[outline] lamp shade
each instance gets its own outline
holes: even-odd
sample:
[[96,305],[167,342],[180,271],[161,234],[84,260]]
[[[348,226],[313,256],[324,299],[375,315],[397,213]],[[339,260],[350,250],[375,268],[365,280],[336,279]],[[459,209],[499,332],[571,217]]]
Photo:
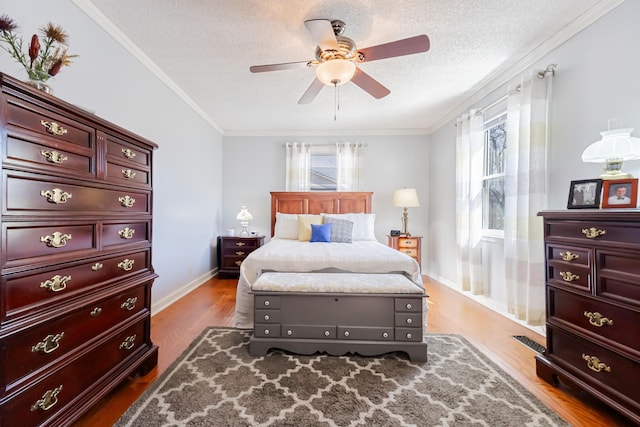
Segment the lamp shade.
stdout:
[[324,85],[341,85],[350,81],[355,73],[356,69],[356,65],[351,61],[343,59],[331,59],[319,64],[316,69],[316,76]]
[[241,206],[241,211],[237,214],[236,219],[242,221],[246,221],[251,220],[253,219],[252,214],[248,211],[246,206]]
[[404,188],[406,189],[395,190],[393,197],[393,206],[400,207],[419,207],[419,201],[417,193],[415,188]]
[[593,143],[586,148],[582,154],[582,159],[584,162],[605,163],[613,160],[622,161],[640,159],[640,138],[632,137],[633,128],[624,128],[605,131],[601,132],[602,139]]

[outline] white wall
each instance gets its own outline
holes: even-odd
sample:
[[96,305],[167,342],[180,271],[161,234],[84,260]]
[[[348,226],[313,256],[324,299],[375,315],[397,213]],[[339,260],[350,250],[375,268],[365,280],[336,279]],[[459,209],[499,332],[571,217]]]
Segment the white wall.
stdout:
[[[640,26],[636,23],[640,12],[640,1],[627,1],[556,49],[536,62],[532,69],[541,70],[551,63],[558,64],[553,84],[550,120],[548,209],[566,209],[570,183],[573,180],[596,178],[601,173],[602,165],[582,163],[580,155],[587,146],[600,138],[599,132],[607,129],[609,119],[618,118],[623,126],[635,128],[634,136],[640,136],[640,80],[638,76],[640,65],[637,43],[640,38]],[[429,213],[429,250],[426,273],[456,288],[455,224],[455,122],[451,121],[430,135],[430,191],[432,195]],[[499,305],[504,304],[503,251],[498,242],[488,241],[483,244],[484,276],[487,281],[487,296]],[[480,109],[506,93],[506,85],[473,106]],[[626,163],[624,168],[636,176],[640,176],[640,161]]]
[[[70,37],[70,53],[80,55],[70,67],[65,67],[51,82],[56,96],[70,103],[94,110],[98,115],[157,143],[160,147],[154,154],[154,189],[153,265],[160,276],[153,286],[153,301],[156,306],[202,275],[208,275],[215,264],[211,242],[219,232],[222,191],[222,136],[217,132],[125,50],[102,30],[70,1],[0,0],[0,13],[9,15],[19,26],[27,46],[32,34],[49,21],[61,25]],[[25,80],[26,74],[5,51],[0,51],[0,71]]]
[[420,208],[409,208],[409,231],[414,235],[423,235],[427,240],[429,199],[428,177],[429,173],[429,145],[427,136],[262,136],[228,136],[224,137],[223,194],[224,207],[223,228],[241,229],[235,216],[242,205],[246,205],[254,218],[249,228],[270,236],[270,191],[283,191],[285,187],[285,151],[284,146],[285,142],[302,141],[314,144],[326,144],[340,142],[355,142],[368,144],[364,159],[364,191],[373,191],[373,209],[376,214],[376,238],[386,244],[389,229],[400,229],[402,210],[391,205],[393,193],[397,188],[416,187],[421,204]]

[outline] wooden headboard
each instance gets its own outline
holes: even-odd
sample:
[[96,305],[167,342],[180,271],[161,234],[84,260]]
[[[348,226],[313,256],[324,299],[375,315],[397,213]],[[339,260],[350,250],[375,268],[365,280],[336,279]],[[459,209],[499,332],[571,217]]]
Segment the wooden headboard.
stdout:
[[309,214],[332,213],[336,214],[351,213],[371,213],[372,209],[371,201],[372,197],[372,192],[323,192],[271,192],[271,234],[273,237],[275,228],[276,212],[294,214]]

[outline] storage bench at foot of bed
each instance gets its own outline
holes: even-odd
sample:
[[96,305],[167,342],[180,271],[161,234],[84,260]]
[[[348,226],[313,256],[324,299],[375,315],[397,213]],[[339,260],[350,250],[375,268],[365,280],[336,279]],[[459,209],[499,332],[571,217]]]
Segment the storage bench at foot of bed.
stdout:
[[412,361],[422,362],[427,360],[427,345],[423,340],[423,307],[425,295],[421,293],[376,293],[312,292],[281,292],[254,290],[254,333],[250,340],[250,355],[263,356],[271,349],[280,349],[300,354],[312,354],[318,352],[325,352],[332,355],[355,353],[365,356],[378,355],[394,351],[405,352]]

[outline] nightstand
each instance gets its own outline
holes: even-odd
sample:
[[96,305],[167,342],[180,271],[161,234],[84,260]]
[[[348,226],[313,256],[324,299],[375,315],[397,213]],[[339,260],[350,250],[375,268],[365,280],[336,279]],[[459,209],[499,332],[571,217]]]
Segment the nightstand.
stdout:
[[410,256],[416,260],[421,268],[421,244],[422,236],[392,236],[388,235],[388,246],[393,248]]
[[217,252],[218,270],[220,275],[227,275],[239,276],[240,266],[244,259],[252,252],[264,244],[264,236],[249,237],[227,236],[219,236],[217,240],[218,251]]

